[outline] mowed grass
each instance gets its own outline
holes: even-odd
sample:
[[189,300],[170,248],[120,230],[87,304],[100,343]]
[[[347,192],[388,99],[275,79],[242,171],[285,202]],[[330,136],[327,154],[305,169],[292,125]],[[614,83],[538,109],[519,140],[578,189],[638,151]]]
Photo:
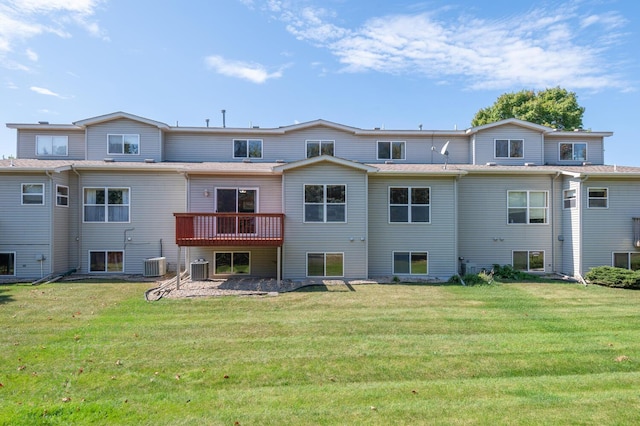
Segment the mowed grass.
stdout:
[[223,297],[145,302],[143,294],[150,284],[111,283],[99,284],[62,283],[38,286],[0,286],[0,424],[13,425],[65,424],[286,425],[370,424],[383,425],[454,424],[528,425],[533,424],[637,424],[640,419],[640,292],[570,284],[501,284],[488,286],[370,285],[308,289],[275,297]]

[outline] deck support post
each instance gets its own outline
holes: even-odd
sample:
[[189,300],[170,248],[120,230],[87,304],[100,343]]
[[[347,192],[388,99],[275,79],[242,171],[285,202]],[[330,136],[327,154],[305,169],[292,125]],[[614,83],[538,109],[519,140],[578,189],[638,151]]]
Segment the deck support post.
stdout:
[[277,284],[279,288],[281,284],[281,246],[277,246]]
[[180,288],[180,284],[181,266],[181,247],[182,246],[178,245],[177,250],[177,264],[176,289],[179,290]]

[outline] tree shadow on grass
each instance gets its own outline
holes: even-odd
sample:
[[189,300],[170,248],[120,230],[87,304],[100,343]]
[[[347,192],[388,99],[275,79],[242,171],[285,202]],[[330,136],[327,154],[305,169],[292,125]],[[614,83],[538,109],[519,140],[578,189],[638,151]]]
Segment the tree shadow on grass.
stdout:
[[4,293],[6,293],[9,291],[5,288],[1,288],[0,286],[0,305],[9,303],[14,301],[13,297]]
[[325,284],[319,283],[309,284],[299,288],[294,291],[301,292],[356,292],[355,288],[348,282],[342,282],[340,283]]

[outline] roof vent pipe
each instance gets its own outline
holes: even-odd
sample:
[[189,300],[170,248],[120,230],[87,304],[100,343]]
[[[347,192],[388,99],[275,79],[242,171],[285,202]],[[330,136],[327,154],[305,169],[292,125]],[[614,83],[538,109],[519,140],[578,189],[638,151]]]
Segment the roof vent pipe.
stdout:
[[209,121],[211,121],[207,118],[208,119],[205,119],[207,129],[209,126]]
[[222,127],[225,128],[226,126],[226,110],[224,109],[221,110],[222,116]]

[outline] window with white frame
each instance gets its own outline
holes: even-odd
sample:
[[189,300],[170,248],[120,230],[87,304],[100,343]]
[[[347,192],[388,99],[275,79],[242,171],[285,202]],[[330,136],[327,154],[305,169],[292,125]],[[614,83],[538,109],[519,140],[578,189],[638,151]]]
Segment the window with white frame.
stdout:
[[16,256],[15,252],[0,252],[0,276],[15,276],[15,270]]
[[89,251],[89,272],[124,273],[124,251]]
[[608,208],[608,188],[588,188],[588,208]]
[[634,270],[640,270],[640,252],[613,252],[613,265],[614,267]]
[[395,251],[393,254],[393,274],[424,275],[428,274],[428,252],[406,251]]
[[523,271],[534,272],[544,272],[545,269],[544,264],[544,251],[513,251],[512,256],[512,264],[514,269]]
[[247,159],[256,158],[262,158],[262,147],[263,141],[258,139],[237,139],[233,141],[233,154],[234,158],[249,158]]
[[346,222],[346,185],[322,185],[304,185],[304,222]]
[[130,155],[138,155],[139,153],[140,138],[139,134],[107,134],[108,142],[108,154],[112,154],[119,155],[117,154]]
[[68,156],[68,136],[39,135],[36,135],[36,156]]
[[307,253],[307,277],[340,277],[344,276],[344,253],[330,253]]
[[44,184],[38,183],[27,183],[21,185],[22,205],[44,205]]
[[587,161],[587,143],[560,143],[559,146],[560,160],[565,161]]
[[544,224],[548,223],[548,193],[545,191],[508,191],[508,224]]
[[575,208],[577,204],[577,193],[576,189],[567,189],[563,191],[563,208],[566,209]]
[[128,188],[84,188],[84,222],[130,222],[129,215],[130,201]]
[[430,187],[389,187],[389,223],[430,223]]
[[377,141],[377,159],[382,160],[405,160],[405,141]]
[[56,205],[59,206],[68,207],[69,201],[69,188],[68,186],[60,185],[56,185]]
[[214,265],[214,275],[225,275],[229,274],[246,275],[250,274],[250,252],[215,252],[214,255],[215,260]]
[[318,156],[323,155],[327,155],[334,156],[334,140],[306,140],[306,157],[309,158]]
[[495,158],[524,158],[524,140],[520,139],[495,139]]

